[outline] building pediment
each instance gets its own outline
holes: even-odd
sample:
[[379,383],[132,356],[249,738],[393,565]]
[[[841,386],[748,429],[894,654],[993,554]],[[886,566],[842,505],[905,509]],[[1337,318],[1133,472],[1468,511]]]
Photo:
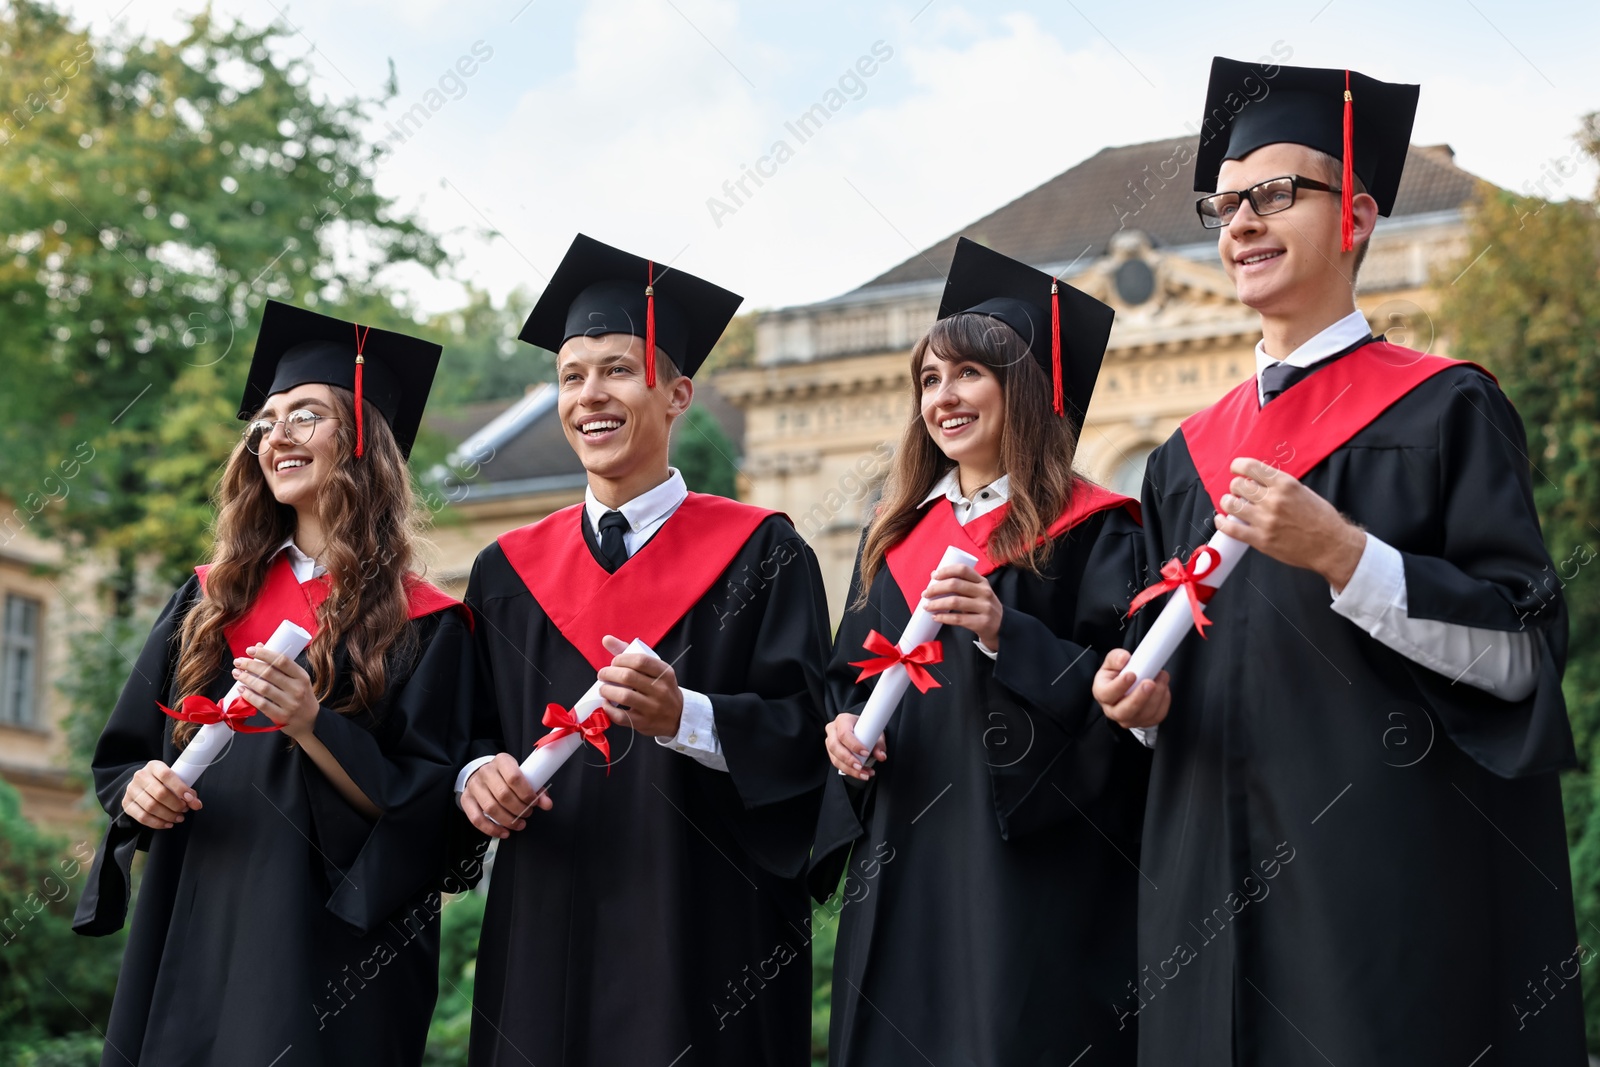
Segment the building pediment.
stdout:
[[1110,353],[1178,342],[1194,344],[1209,339],[1232,339],[1259,331],[1257,315],[1237,302],[1233,285],[1219,265],[1155,247],[1147,234],[1129,229],[1112,238],[1106,254],[1071,279],[1073,285],[1116,309],[1116,317],[1109,346]]

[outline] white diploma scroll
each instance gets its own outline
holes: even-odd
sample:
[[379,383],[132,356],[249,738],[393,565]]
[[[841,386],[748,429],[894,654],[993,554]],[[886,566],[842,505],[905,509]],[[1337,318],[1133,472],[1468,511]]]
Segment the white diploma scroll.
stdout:
[[[1136,682],[1154,678],[1163,668],[1185,637],[1194,627],[1194,618],[1187,591],[1181,588],[1172,591],[1151,629],[1133,652],[1124,672],[1134,672]],[[1207,544],[1221,557],[1216,566],[1198,580],[1198,584],[1214,588],[1221,586],[1239,560],[1248,550],[1248,545],[1218,530]]]
[[[870,750],[884,730],[897,709],[910,681],[906,666],[897,662],[881,673],[855,726],[855,736],[859,742]],[[897,646],[903,655],[936,636],[942,625],[919,604],[910,618]],[[977,566],[978,558],[954,546],[949,546],[935,569],[949,565]]]
[[[227,747],[231,730],[227,723],[209,723],[199,728],[172,766],[173,771],[188,785],[192,785],[202,773]],[[268,649],[282,654],[292,660],[297,658],[312,640],[312,635],[290,620],[283,620],[265,644]],[[236,681],[218,704],[225,710],[241,695],[242,686]]]
[[[586,742],[580,733],[570,733],[551,743],[534,749],[520,766],[524,778],[534,790],[542,790],[546,786],[559,768]],[[601,682],[597,680],[572,708],[574,716],[579,722],[585,721],[596,710],[606,703],[600,694]],[[652,648],[640,640],[634,639],[624,651],[639,653],[658,658]]]

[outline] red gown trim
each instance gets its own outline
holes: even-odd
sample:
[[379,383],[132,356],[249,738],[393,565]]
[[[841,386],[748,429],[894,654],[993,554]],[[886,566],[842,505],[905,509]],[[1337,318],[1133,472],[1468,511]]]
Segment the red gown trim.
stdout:
[[[978,573],[986,576],[1003,565],[987,556],[987,540],[1003,519],[1010,505],[1005,504],[962,525],[956,519],[953,506],[947,497],[932,503],[915,527],[886,553],[885,562],[911,610],[915,610],[934,570],[948,547],[952,545],[970,552],[979,558]],[[1118,507],[1125,507],[1137,522],[1140,517],[1138,502],[1081,479],[1066,507],[1048,529],[1048,535],[1054,539],[1094,514]]]
[[1183,421],[1181,427],[1192,461],[1218,510],[1234,476],[1229,467],[1235,458],[1248,455],[1300,479],[1421,383],[1452,366],[1471,366],[1493,379],[1493,375],[1476,364],[1434,356],[1376,340],[1334,361],[1331,365],[1296,383],[1265,407],[1260,406],[1255,376],[1240,383],[1214,404]]
[[560,633],[598,670],[613,661],[600,640],[608,633],[625,641],[637,638],[653,646],[707,594],[764,519],[777,513],[714,495],[691,493],[654,536],[614,573],[608,573],[594,558],[583,536],[583,503],[566,507],[537,522],[501,535],[497,540],[510,565]]

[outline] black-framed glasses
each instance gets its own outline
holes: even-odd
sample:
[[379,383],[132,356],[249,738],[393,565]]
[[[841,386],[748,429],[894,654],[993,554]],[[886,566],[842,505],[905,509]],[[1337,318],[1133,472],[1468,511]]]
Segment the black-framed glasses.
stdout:
[[243,433],[245,445],[252,454],[260,455],[263,441],[270,436],[276,426],[283,425],[286,438],[293,444],[305,444],[312,438],[320,421],[338,421],[337,417],[321,415],[306,409],[291,410],[283,420],[257,419],[248,424]]
[[1248,199],[1254,212],[1259,215],[1268,215],[1285,210],[1294,205],[1297,189],[1332,192],[1341,190],[1325,183],[1295,175],[1289,175],[1263,181],[1243,190],[1217,192],[1196,201],[1196,209],[1205,228],[1212,229],[1221,228],[1229,224],[1243,201]]

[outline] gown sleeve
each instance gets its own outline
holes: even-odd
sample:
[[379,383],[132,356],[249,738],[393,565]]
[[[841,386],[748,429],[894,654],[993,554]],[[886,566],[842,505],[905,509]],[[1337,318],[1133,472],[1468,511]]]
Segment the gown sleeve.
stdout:
[[1002,618],[999,652],[984,700],[999,721],[1019,709],[1028,727],[1029,751],[1014,761],[998,759],[988,761],[1001,834],[1008,840],[1084,817],[1105,832],[1136,838],[1151,755],[1130,733],[1105,718],[1091,692],[1093,679],[1107,651],[1120,645],[1124,630],[1123,616],[1143,568],[1142,530],[1125,510],[1118,508],[1079,524],[1072,533],[1093,540],[1081,575],[1057,573],[1041,584],[1050,599],[1030,612],[1008,604]]
[[1492,382],[1474,370],[1445,372],[1454,379],[1438,425],[1438,545],[1435,553],[1402,552],[1409,616],[1511,633],[1532,630],[1539,638],[1539,682],[1533,694],[1511,703],[1406,660],[1407,669],[1454,742],[1484,767],[1503,777],[1514,778],[1575,766],[1576,756],[1560,684],[1567,653],[1568,619],[1560,584],[1544,543],[1532,494],[1524,425],[1507,398]]
[[[854,843],[864,834],[867,811],[875,781],[862,782],[838,773],[827,759],[825,738],[819,738],[818,749],[827,767],[812,853],[807,869],[807,887],[817,901],[825,902],[834,894]],[[878,615],[870,605],[862,611],[855,608],[861,587],[860,560],[866,534],[863,530],[846,597],[845,610],[836,633],[826,672],[826,717],[829,721],[844,713],[860,715],[871,689],[870,682],[856,681],[861,669],[850,665],[849,660],[860,657],[863,643],[871,627],[869,617]]]
[[825,760],[821,742],[824,677],[829,626],[820,569],[813,553],[796,532],[785,532],[774,549],[777,572],[764,610],[757,621],[756,652],[747,672],[752,691],[735,694],[708,694],[733,784],[746,808],[779,802],[816,790]]
[[823,740],[824,669],[828,656],[828,616],[820,569],[812,550],[783,519],[769,518],[763,523],[772,539],[763,556],[777,564],[758,615],[750,623],[757,628],[751,659],[744,673],[748,689],[737,693],[707,693],[728,769],[727,774],[708,770],[700,779],[720,799],[742,843],[763,866],[786,878],[802,871],[811,845],[817,798],[828,767]]
[[450,609],[412,621],[416,640],[414,668],[392,682],[376,713],[344,714],[325,708],[318,718],[314,733],[380,814],[375,823],[357,813],[305,754],[300,754],[315,832],[333,889],[325,907],[363,936],[415,896],[445,886],[453,784],[473,702],[472,641],[465,611]]
[[144,827],[123,812],[121,800],[134,774],[154,758],[170,763],[175,757],[166,718],[156,704],[169,702],[182,622],[201,595],[198,578],[191,577],[172,597],[156,621],[133,667],[97,744],[91,764],[96,796],[112,821],[95,857],[74,917],[73,929],[83,935],[102,936],[121,930],[126,918],[131,892],[131,870],[135,852],[147,849],[154,830]]

